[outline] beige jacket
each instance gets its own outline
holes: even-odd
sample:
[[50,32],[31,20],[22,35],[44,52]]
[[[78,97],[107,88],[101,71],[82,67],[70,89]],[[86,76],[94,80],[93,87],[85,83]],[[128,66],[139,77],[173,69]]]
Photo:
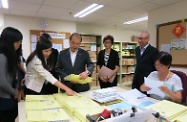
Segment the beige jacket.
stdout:
[[45,81],[45,80],[51,83],[52,84],[53,84],[57,81],[59,81],[53,77],[51,73],[42,66],[42,63],[40,59],[36,56],[29,62],[28,66],[27,64],[27,69],[25,79],[25,84],[27,88],[32,90],[38,92],[38,93],[42,91],[41,90]]

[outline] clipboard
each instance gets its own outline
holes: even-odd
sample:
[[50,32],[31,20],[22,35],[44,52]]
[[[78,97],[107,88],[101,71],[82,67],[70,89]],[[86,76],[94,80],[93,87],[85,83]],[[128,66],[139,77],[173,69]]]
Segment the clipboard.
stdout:
[[[113,70],[112,70],[109,68],[103,65],[100,70],[98,74],[99,77],[106,77],[110,75]],[[115,77],[116,77],[116,74],[110,78],[109,81],[111,84],[113,82]]]

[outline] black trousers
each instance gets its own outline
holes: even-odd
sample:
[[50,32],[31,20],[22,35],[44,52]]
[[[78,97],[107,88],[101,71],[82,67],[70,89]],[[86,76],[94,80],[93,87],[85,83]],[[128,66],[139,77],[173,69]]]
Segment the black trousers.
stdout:
[[15,120],[18,114],[18,108],[17,107],[15,108],[10,110],[0,111],[0,122],[15,122]]
[[108,82],[104,83],[106,82],[104,82],[99,78],[98,77],[99,81],[100,87],[102,90],[102,88],[106,88],[110,87],[117,86],[117,76],[112,83]]

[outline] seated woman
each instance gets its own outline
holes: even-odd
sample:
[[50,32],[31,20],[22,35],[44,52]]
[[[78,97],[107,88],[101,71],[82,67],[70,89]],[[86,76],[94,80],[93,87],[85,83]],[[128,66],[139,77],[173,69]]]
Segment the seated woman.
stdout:
[[[147,77],[153,80],[161,81],[164,82],[164,85],[160,87],[159,87],[161,91],[165,93],[165,95],[164,99],[168,99],[178,103],[181,103],[182,97],[182,93],[181,91],[183,90],[181,80],[176,74],[172,73],[169,69],[171,65],[172,60],[172,56],[169,53],[165,52],[160,52],[158,56],[155,61],[155,67],[157,71],[155,71],[151,72],[149,76]],[[146,91],[150,91],[148,90],[152,89],[144,84],[142,84],[140,88],[140,90],[145,92]],[[159,98],[159,96],[155,95],[150,95],[155,98]]]

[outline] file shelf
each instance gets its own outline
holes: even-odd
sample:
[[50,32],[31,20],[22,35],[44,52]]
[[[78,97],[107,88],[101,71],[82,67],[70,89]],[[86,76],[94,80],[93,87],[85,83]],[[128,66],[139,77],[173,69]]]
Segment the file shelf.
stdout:
[[135,49],[137,45],[137,43],[135,42],[126,42],[122,41],[124,42],[114,42],[113,46],[112,48],[117,51],[119,52],[120,66],[118,74],[118,83],[126,84],[127,83],[132,83],[133,78],[135,70],[136,62]]

